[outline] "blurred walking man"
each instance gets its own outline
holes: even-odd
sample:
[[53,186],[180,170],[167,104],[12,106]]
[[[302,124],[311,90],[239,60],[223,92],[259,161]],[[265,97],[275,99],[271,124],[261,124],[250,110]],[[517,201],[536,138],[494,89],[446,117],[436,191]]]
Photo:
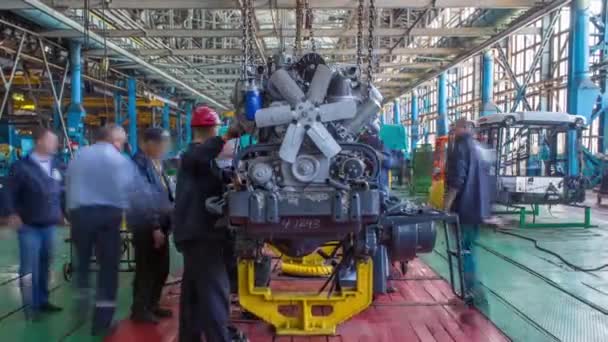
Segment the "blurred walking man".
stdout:
[[[72,239],[76,250],[77,262],[75,271],[75,280],[79,293],[79,308],[84,310],[88,303],[90,261],[94,248],[99,269],[92,331],[93,335],[106,335],[110,330],[116,303],[121,240],[120,228],[124,210],[128,208],[128,192],[132,185],[136,170],[132,162],[120,153],[127,139],[124,128],[114,125],[100,128],[95,144],[82,148],[69,165],[67,175],[67,204],[72,225]],[[83,311],[79,315],[86,315]]]
[[[160,318],[167,318],[172,316],[171,310],[163,309],[159,306],[162,290],[167,279],[170,265],[168,237],[171,229],[171,218],[169,213],[162,215],[152,215],[146,220],[136,220],[132,222],[129,215],[129,227],[133,233],[133,242],[135,249],[135,276],[133,290],[133,302],[131,310],[131,319],[140,323],[148,323],[157,324]],[[168,177],[163,168],[162,161],[163,156],[167,153],[170,137],[169,133],[160,128],[148,128],[143,135],[143,143],[133,159],[143,177],[154,189],[172,203],[174,199]]]
[[480,304],[484,301],[483,294],[479,291],[475,251],[474,245],[479,235],[479,225],[491,217],[491,191],[488,173],[488,165],[484,160],[479,145],[473,138],[472,132],[473,124],[467,120],[461,119],[455,123],[455,136],[454,145],[448,157],[448,168],[447,181],[448,191],[445,202],[446,211],[458,213],[462,231],[462,246],[464,254],[463,260],[464,268],[464,279],[468,304]]
[[37,319],[40,313],[61,311],[61,308],[49,303],[49,268],[51,261],[55,236],[55,227],[62,219],[61,201],[62,191],[62,178],[57,162],[53,159],[58,147],[58,138],[51,130],[44,128],[39,128],[34,131],[35,148],[31,154],[13,164],[10,170],[8,182],[7,207],[9,218],[9,225],[19,229],[18,233],[20,254],[20,284],[26,317],[33,320]]

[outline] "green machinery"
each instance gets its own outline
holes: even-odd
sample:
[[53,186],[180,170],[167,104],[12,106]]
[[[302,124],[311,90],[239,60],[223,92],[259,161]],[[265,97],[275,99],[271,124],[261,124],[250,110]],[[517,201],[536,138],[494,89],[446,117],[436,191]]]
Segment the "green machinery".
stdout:
[[414,151],[412,155],[412,177],[411,192],[415,195],[427,195],[432,184],[433,162],[433,150],[431,144],[423,144]]

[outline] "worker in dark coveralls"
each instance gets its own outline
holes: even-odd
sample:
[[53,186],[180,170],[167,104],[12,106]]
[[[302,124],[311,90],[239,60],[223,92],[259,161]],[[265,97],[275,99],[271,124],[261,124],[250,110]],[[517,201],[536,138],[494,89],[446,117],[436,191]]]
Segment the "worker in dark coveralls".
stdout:
[[200,342],[202,334],[207,342],[227,342],[239,340],[233,330],[229,328],[230,296],[229,291],[230,285],[225,260],[225,248],[226,231],[215,227],[218,217],[207,211],[205,203],[209,197],[223,196],[224,184],[231,182],[230,176],[219,168],[215,160],[219,155],[226,141],[239,136],[242,132],[235,126],[231,127],[223,137],[217,135],[220,122],[218,115],[210,107],[198,106],[193,112],[191,124],[193,132],[193,142],[182,155],[178,172],[174,216],[174,241],[177,248],[184,256],[184,270],[181,287],[179,334],[179,342]]
[[49,301],[49,269],[53,252],[55,236],[55,226],[63,221],[62,217],[61,200],[63,188],[62,176],[59,170],[59,164],[54,158],[58,145],[58,138],[50,129],[39,128],[34,131],[35,148],[32,153],[12,165],[9,172],[7,187],[5,214],[8,214],[8,225],[18,229],[19,253],[20,257],[19,280],[23,300],[24,310],[27,319],[36,320],[41,313],[61,311],[61,308],[54,305]]
[[146,182],[130,159],[121,153],[127,139],[127,135],[122,127],[117,125],[107,125],[98,130],[96,143],[80,149],[69,165],[66,178],[67,205],[72,226],[71,235],[76,252],[77,260],[75,271],[75,284],[77,288],[77,318],[86,318],[89,301],[90,285],[90,263],[94,250],[99,268],[97,275],[97,282],[92,329],[92,335],[110,335],[115,327],[113,316],[116,306],[116,299],[118,284],[118,273],[121,254],[121,239],[120,228],[125,212],[129,211],[133,217],[141,217],[141,221],[147,217],[166,210],[168,206],[161,196]]
[[448,191],[445,201],[446,211],[458,213],[462,232],[461,236],[462,240],[465,291],[466,291],[468,304],[483,304],[483,294],[479,291],[476,262],[476,257],[474,245],[479,235],[479,226],[491,217],[491,189],[488,171],[489,164],[484,160],[480,144],[474,140],[472,132],[473,123],[460,118],[455,125],[455,137],[453,147],[450,151],[448,157],[447,181]]
[[[128,225],[133,234],[133,244],[135,248],[135,274],[133,288],[133,301],[131,311],[131,319],[136,322],[157,324],[161,318],[167,318],[172,316],[171,310],[160,308],[159,303],[163,288],[169,273],[170,263],[168,237],[171,229],[171,216],[169,212],[162,215],[151,215],[144,219],[134,219],[128,214]],[[170,140],[170,133],[160,128],[155,127],[146,129],[143,134],[143,143],[133,159],[144,179],[158,192],[162,194],[172,203],[174,199],[174,195],[171,191],[169,179],[163,168],[162,159],[167,152]]]

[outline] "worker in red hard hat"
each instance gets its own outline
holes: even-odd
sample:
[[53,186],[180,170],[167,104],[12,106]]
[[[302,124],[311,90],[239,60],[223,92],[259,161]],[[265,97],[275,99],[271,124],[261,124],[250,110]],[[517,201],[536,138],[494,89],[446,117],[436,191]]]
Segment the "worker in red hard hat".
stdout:
[[190,124],[192,128],[193,141],[182,155],[177,181],[174,215],[174,239],[177,249],[182,253],[184,260],[184,271],[181,286],[179,342],[199,342],[204,334],[206,342],[222,342],[243,341],[244,337],[229,326],[230,301],[229,288],[229,280],[224,257],[224,251],[226,231],[214,227],[218,217],[206,210],[205,203],[207,198],[223,195],[224,185],[231,181],[229,174],[219,168],[215,160],[222,150],[226,141],[242,135],[242,129],[232,125],[224,136],[217,136],[219,126],[221,122],[217,113],[207,106],[197,106],[194,110]]

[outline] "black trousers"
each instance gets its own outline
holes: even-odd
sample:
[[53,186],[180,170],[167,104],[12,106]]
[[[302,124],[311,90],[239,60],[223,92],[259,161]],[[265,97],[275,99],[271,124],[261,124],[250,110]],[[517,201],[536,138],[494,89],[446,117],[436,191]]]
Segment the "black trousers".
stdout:
[[80,317],[84,316],[82,311],[88,306],[90,287],[89,282],[92,256],[94,249],[98,268],[95,304],[93,322],[93,333],[99,333],[110,327],[115,309],[118,283],[118,274],[121,251],[121,243],[120,228],[123,210],[118,208],[106,206],[88,206],[78,208],[70,212],[70,219],[72,224],[71,236],[76,252],[75,282],[78,289],[77,298],[79,302]]
[[225,259],[224,246],[223,241],[211,240],[209,241],[192,241],[180,246],[184,259],[184,272],[181,285],[181,290],[179,326],[179,342],[200,342],[201,334],[205,336],[206,342],[230,342],[228,331],[230,307],[229,296],[229,282]]
[[135,248],[135,274],[133,286],[133,302],[131,310],[133,314],[140,314],[146,311],[151,311],[158,307],[164,285],[165,284],[169,273],[170,263],[168,240],[159,248],[154,248],[154,242],[151,230],[134,231],[132,242]]

